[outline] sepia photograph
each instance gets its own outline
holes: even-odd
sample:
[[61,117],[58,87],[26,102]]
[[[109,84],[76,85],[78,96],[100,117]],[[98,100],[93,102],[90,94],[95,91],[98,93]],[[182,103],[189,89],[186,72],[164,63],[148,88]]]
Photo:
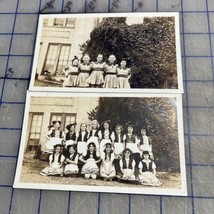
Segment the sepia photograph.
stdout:
[[184,150],[182,107],[182,99],[180,94],[144,94],[138,95],[134,94],[108,93],[62,93],[58,94],[49,92],[28,92],[27,97],[19,155],[14,184],[14,188],[61,190],[141,194],[187,195]]
[[160,93],[183,93],[181,59],[179,25],[179,13],[116,13],[114,14],[62,14],[40,15],[38,27],[30,89],[35,91],[53,91],[78,92],[85,91],[94,92],[96,87],[96,92],[137,92]]

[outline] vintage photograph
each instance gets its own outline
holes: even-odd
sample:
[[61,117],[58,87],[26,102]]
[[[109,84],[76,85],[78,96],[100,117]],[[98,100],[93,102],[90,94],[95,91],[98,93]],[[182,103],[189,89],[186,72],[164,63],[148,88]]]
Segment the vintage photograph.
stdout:
[[53,91],[53,89],[59,91],[86,91],[93,92],[95,87],[97,92],[103,92],[107,91],[132,92],[167,93],[183,93],[181,59],[179,25],[179,17],[178,13],[122,13],[120,14],[80,14],[40,15],[34,57],[33,68],[30,86],[30,90],[42,91]]
[[181,95],[141,94],[142,95],[116,93],[112,94],[106,93],[95,94],[91,93],[62,93],[58,94],[49,92],[28,92],[19,156],[14,184],[14,188],[48,189],[101,192],[147,194],[176,195],[187,195],[184,150]]

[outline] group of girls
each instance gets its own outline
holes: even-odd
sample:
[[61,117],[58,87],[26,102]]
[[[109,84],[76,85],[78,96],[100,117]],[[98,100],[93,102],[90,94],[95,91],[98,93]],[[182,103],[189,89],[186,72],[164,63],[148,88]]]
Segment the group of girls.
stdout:
[[42,175],[57,175],[64,176],[73,175],[77,176],[82,174],[87,179],[91,178],[96,180],[98,176],[102,178],[106,181],[111,181],[117,177],[119,181],[138,181],[144,185],[159,186],[162,184],[156,176],[156,164],[155,166],[152,150],[151,138],[146,135],[146,130],[142,128],[140,137],[134,134],[134,125],[128,125],[127,129],[127,133],[123,134],[123,129],[121,125],[117,125],[114,132],[110,130],[109,121],[104,121],[102,129],[99,129],[99,125],[97,120],[93,120],[91,124],[91,130],[87,131],[86,124],[81,124],[79,132],[75,132],[76,123],[70,124],[66,127],[68,132],[64,135],[60,128],[61,121],[53,121],[53,127],[51,127],[46,136],[49,141],[45,145],[44,151],[49,153],[49,165],[39,173]]
[[104,62],[102,54],[98,54],[96,62],[90,62],[90,58],[88,54],[85,54],[82,59],[82,62],[75,56],[67,65],[64,70],[65,75],[65,79],[63,85],[65,87],[89,87],[102,88],[100,87],[107,88],[130,88],[129,79],[131,75],[131,69],[126,67],[127,61],[123,59],[121,60],[120,65],[116,64],[116,58],[114,55],[110,55],[108,59],[108,63]]

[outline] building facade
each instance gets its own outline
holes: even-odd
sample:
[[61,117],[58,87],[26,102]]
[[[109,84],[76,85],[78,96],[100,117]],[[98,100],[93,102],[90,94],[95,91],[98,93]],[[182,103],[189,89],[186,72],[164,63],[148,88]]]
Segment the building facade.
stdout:
[[47,18],[43,20],[43,23],[40,42],[40,47],[39,54],[37,62],[37,68],[36,68],[38,76],[42,75],[43,73],[48,71],[52,76],[62,76],[64,67],[67,65],[69,60],[73,59],[74,56],[82,57],[82,53],[80,47],[83,44],[90,39],[90,33],[97,25],[98,27],[99,19],[97,18]]
[[32,97],[30,106],[28,123],[27,130],[26,146],[25,151],[31,151],[37,149],[39,145],[43,146],[46,142],[45,136],[48,131],[48,126],[52,125],[52,121],[58,120],[61,121],[61,125],[60,129],[66,133],[67,132],[66,127],[68,124],[77,122],[76,131],[79,131],[80,125],[83,123],[87,124],[87,128],[89,131],[91,123],[88,117],[88,113],[98,105],[98,98],[80,97]]

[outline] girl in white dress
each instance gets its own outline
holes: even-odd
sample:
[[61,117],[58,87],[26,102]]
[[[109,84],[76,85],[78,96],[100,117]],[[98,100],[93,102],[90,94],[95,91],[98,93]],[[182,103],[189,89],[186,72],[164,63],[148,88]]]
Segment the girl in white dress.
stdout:
[[62,121],[52,121],[52,124],[54,124],[49,127],[50,128],[46,135],[45,136],[45,137],[47,140],[46,144],[44,145],[43,152],[50,154],[52,154],[54,149],[54,145],[58,144],[62,144],[62,143],[64,139],[64,132],[60,130],[61,122]]
[[67,148],[69,153],[66,158],[65,161],[66,166],[65,164],[64,174],[67,175],[73,175],[78,173],[78,160],[79,156],[76,152],[75,147],[74,145],[71,145],[67,146]]
[[76,132],[77,141],[76,139],[77,143],[77,152],[80,156],[81,155],[85,156],[87,151],[87,145],[88,133],[86,129],[87,129],[87,127],[85,123],[82,123],[80,126],[80,130],[77,134]]
[[63,176],[63,163],[65,159],[65,157],[61,154],[62,148],[63,146],[60,144],[56,144],[58,145],[54,145],[54,152],[49,157],[49,165],[40,172],[40,175],[46,176],[53,175],[58,175]]
[[77,79],[77,86],[80,87],[89,87],[89,83],[87,82],[87,78],[88,78],[91,72],[92,68],[92,64],[90,62],[90,58],[88,54],[85,54],[83,57],[83,62],[79,64],[79,73]]
[[92,62],[92,71],[90,75],[87,79],[87,81],[90,86],[90,87],[94,87],[99,88],[103,86],[104,80],[104,69],[106,64],[107,63],[103,62],[103,56],[102,54],[98,54],[97,59],[97,61],[96,62]]
[[96,179],[99,171],[98,165],[97,164],[101,161],[99,153],[96,151],[96,147],[94,143],[92,142],[90,143],[89,143],[87,152],[85,156],[81,155],[79,159],[84,164],[82,168],[81,172],[87,180],[88,179],[91,177],[92,179]]
[[65,79],[63,85],[65,87],[76,87],[77,85],[77,78],[79,71],[78,65],[79,63],[79,59],[75,56],[70,62],[69,60],[69,64],[65,67],[64,71],[65,75]]
[[140,174],[139,175],[139,179],[142,185],[151,186],[158,186],[162,185],[162,184],[156,176],[156,166],[154,162],[149,157],[149,152],[147,151],[143,151],[143,158],[141,162],[140,160],[139,166],[138,164]]
[[127,63],[126,60],[122,60],[120,64],[120,67],[117,68],[117,72],[118,84],[118,88],[130,88],[129,80],[131,75],[131,69],[126,67]]
[[105,78],[103,87],[106,88],[117,88],[118,84],[117,81],[117,77],[116,72],[117,74],[117,69],[118,65],[116,63],[115,65],[116,57],[114,55],[110,55],[108,59],[109,62],[110,63],[106,64],[105,69]]
[[131,155],[132,153],[130,149],[126,148],[123,152],[123,156],[119,163],[120,164],[120,168],[122,173],[122,177],[120,177],[124,180],[135,180],[135,174],[134,176],[135,166],[136,164],[134,159],[133,159]]
[[116,175],[116,171],[113,163],[115,158],[112,147],[111,143],[107,143],[105,146],[104,152],[101,156],[100,174],[100,176],[104,178],[104,181],[108,181],[106,180],[112,181],[112,180]]

